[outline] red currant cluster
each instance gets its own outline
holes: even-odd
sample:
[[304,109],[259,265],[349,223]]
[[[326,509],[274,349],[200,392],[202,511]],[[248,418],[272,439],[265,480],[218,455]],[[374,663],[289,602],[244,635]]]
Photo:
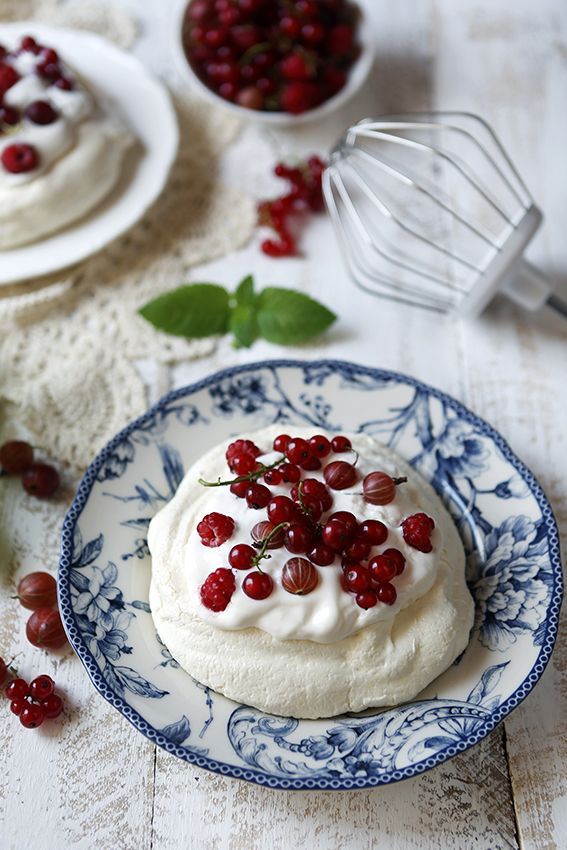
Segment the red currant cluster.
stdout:
[[19,583],[17,587],[17,598],[23,607],[33,612],[26,624],[26,636],[29,642],[34,646],[48,650],[62,648],[67,640],[59,612],[57,608],[57,595],[56,582],[53,576],[45,572],[37,571],[26,575]]
[[190,65],[205,85],[222,98],[248,109],[299,114],[318,106],[342,89],[347,79],[347,74],[360,52],[356,37],[358,8],[348,0],[233,0],[194,0],[188,6],[183,26],[183,45]]
[[262,251],[269,256],[275,258],[295,255],[297,251],[296,241],[290,229],[289,221],[308,211],[318,212],[323,210],[324,206],[322,190],[322,176],[326,163],[319,157],[315,155],[293,167],[279,162],[274,169],[274,174],[289,181],[290,187],[287,193],[273,200],[260,202],[258,206],[259,225],[271,227],[278,235],[280,240],[268,239],[264,240],[261,245]]
[[[355,594],[357,604],[366,610],[381,602],[392,606],[398,593],[391,581],[405,570],[405,558],[399,550],[391,547],[377,554],[373,549],[386,543],[389,529],[379,520],[365,519],[361,522],[349,511],[336,511],[322,521],[323,514],[331,510],[333,503],[332,490],[339,491],[352,486],[358,480],[356,465],[343,460],[334,460],[322,465],[330,454],[353,451],[350,440],[341,434],[329,441],[324,435],[315,435],[309,440],[282,434],[273,441],[273,450],[282,454],[280,458],[267,467],[258,460],[262,452],[251,440],[239,439],[229,445],[226,456],[229,467],[238,477],[230,481],[199,482],[206,486],[229,486],[234,495],[245,500],[251,510],[266,509],[267,517],[252,528],[252,543],[237,543],[230,550],[228,558],[231,569],[250,571],[242,583],[242,591],[252,599],[266,599],[275,587],[272,577],[261,570],[261,562],[270,550],[284,547],[295,556],[287,561],[282,570],[281,583],[287,592],[304,595],[314,590],[318,583],[317,567],[331,566],[339,557],[342,569],[341,585],[345,591]],[[223,567],[212,572],[201,587],[201,600],[206,607],[216,612],[225,610],[237,588],[232,570]],[[217,547],[230,540],[237,526],[231,516],[211,512],[196,526],[204,546]],[[397,486],[406,478],[395,479],[383,472],[375,471],[366,476],[363,482],[363,496],[370,504],[384,505],[394,500]],[[435,522],[424,514],[417,514],[403,520],[402,530],[406,543],[421,551],[431,551],[430,537]],[[289,495],[274,494],[267,485],[277,486],[290,483]],[[322,469],[324,482],[311,477],[302,477],[303,472]],[[426,528],[428,548],[424,548],[423,534]]]
[[2,475],[22,475],[22,485],[26,492],[38,498],[49,498],[56,492],[60,484],[60,478],[56,469],[51,465],[41,462],[34,462],[34,449],[30,444],[24,441],[14,440],[6,442],[0,446],[0,466]]
[[[21,40],[19,48],[14,53],[10,53],[0,44],[0,136],[18,124],[24,117],[35,124],[46,125],[55,122],[59,116],[59,112],[47,100],[37,100],[29,104],[22,115],[19,109],[4,103],[4,95],[12,86],[20,80],[20,75],[9,60],[22,53],[30,53],[38,57],[33,72],[60,90],[70,91],[74,85],[65,75],[61,67],[59,57],[54,49],[40,45],[32,36],[26,36]],[[5,170],[11,173],[22,173],[30,171],[39,166],[40,161],[37,149],[30,144],[17,143],[4,147],[0,160]]]
[[[19,717],[20,723],[26,728],[37,728],[47,719],[57,718],[62,712],[64,707],[62,697],[55,692],[55,683],[50,676],[43,674],[33,679],[29,684],[23,678],[13,677],[5,689],[5,694],[10,700],[10,709],[12,713]],[[0,686],[4,684],[11,672],[4,661],[0,657]]]

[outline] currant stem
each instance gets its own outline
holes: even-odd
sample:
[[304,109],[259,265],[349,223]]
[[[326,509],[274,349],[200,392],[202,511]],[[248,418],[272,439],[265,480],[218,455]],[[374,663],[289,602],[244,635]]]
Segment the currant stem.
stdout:
[[245,481],[255,481],[268,471],[284,463],[286,459],[283,455],[280,459],[269,465],[265,465],[261,464],[260,469],[230,480],[221,480],[220,478],[215,482],[208,482],[201,478],[198,479],[198,483],[206,487],[212,487],[227,486]]
[[287,528],[289,524],[288,522],[281,522],[274,527],[262,542],[262,544],[257,555],[252,560],[252,565],[257,568],[260,573],[262,573],[260,566],[260,561],[265,557],[271,557],[270,555],[266,555],[267,549],[269,548],[269,544],[276,535],[283,529]]

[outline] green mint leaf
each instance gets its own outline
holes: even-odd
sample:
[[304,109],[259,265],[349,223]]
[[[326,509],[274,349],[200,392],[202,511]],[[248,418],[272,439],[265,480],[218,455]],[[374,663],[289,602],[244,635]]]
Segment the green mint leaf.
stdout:
[[285,345],[301,343],[322,332],[335,321],[336,315],[314,299],[300,292],[283,288],[270,287],[263,290],[257,298],[258,306],[257,319],[260,335],[269,342]]
[[229,293],[221,286],[208,283],[199,283],[180,287],[164,294],[149,302],[140,309],[139,313],[155,327],[170,334],[190,338],[200,338],[227,332],[230,314]]
[[251,306],[255,298],[254,287],[254,280],[252,275],[249,275],[243,279],[238,286],[234,294],[235,294],[236,302],[238,306]]
[[230,318],[229,329],[234,334],[236,347],[250,347],[258,336],[258,327],[256,317],[256,313],[253,307],[242,305],[237,305],[234,309]]

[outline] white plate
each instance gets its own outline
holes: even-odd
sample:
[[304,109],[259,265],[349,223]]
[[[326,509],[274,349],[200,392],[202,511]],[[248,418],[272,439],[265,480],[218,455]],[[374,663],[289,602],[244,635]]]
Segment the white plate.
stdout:
[[256,123],[288,128],[316,121],[326,117],[350,100],[362,86],[367,78],[373,63],[375,51],[375,41],[372,26],[363,7],[359,6],[360,16],[357,35],[361,48],[360,55],[349,71],[346,84],[339,92],[325,101],[319,106],[297,115],[284,112],[271,112],[254,110],[240,106],[221,97],[205,85],[194,72],[188,61],[183,47],[182,32],[183,21],[189,0],[173,0],[170,15],[170,24],[169,29],[170,45],[178,72],[182,79],[213,105]]
[[60,232],[34,243],[11,250],[0,251],[0,284],[11,283],[51,273],[74,264],[97,252],[134,225],[157,198],[164,187],[178,148],[177,119],[166,88],[151,76],[138,60],[97,35],[88,32],[42,25],[30,22],[0,25],[0,43],[29,34],[59,51],[63,60],[77,71],[97,97],[111,102],[117,113],[132,130],[140,142],[140,152],[132,169],[127,169],[120,184],[110,196],[85,217]]
[[[98,691],[145,736],[179,758],[221,774],[280,789],[355,789],[387,784],[419,774],[476,744],[510,713],[536,685],[550,657],[556,635],[563,584],[557,525],[540,485],[496,431],[449,396],[401,374],[335,361],[269,361],[230,369],[173,392],[116,436],[90,465],[64,523],[58,581],[60,609],[68,637]],[[396,707],[314,721],[275,717],[225,698],[187,676],[157,636],[148,602],[151,565],[145,538],[151,517],[172,497],[186,469],[214,444],[236,434],[245,434],[274,422],[289,434],[295,425],[368,434],[393,447],[431,482],[452,513],[468,554],[467,580],[476,604],[475,626],[465,653],[412,701]]]

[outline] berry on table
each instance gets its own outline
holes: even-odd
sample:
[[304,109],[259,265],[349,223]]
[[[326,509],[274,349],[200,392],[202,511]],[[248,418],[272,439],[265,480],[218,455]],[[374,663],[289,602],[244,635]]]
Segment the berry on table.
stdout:
[[23,607],[32,610],[54,607],[57,601],[57,587],[55,578],[48,573],[41,571],[37,571],[28,574],[21,579],[17,586],[17,596],[20,603]]
[[13,679],[7,686],[5,690],[6,696],[11,700],[23,700],[28,694],[29,684],[23,679],[18,677]]
[[19,716],[24,708],[30,703],[24,698],[20,699],[15,699],[10,701],[10,710],[14,715]]
[[272,592],[274,584],[272,579],[269,574],[256,571],[247,575],[242,584],[242,590],[246,595],[255,600],[262,600],[268,597]]
[[215,548],[226,542],[232,535],[235,529],[235,522],[231,517],[217,512],[213,512],[204,516],[197,526],[197,531],[201,539],[202,544],[211,548]]
[[27,703],[22,709],[19,715],[20,723],[26,728],[37,728],[45,721],[45,710],[43,706],[37,703]]
[[54,495],[60,485],[60,480],[59,473],[52,465],[44,463],[34,463],[23,473],[22,480],[22,485],[28,494],[32,495],[38,498],[49,498]]
[[25,441],[14,440],[5,442],[0,448],[0,465],[4,473],[10,475],[18,475],[24,473],[33,463],[34,452],[32,446]]
[[44,709],[45,717],[52,719],[57,717],[62,713],[64,706],[62,698],[57,694],[53,693],[41,701],[41,704]]
[[54,693],[55,684],[52,678],[46,674],[42,674],[31,681],[29,687],[28,694],[35,700],[42,701]]
[[26,636],[30,643],[37,647],[45,649],[58,649],[65,645],[67,639],[60,616],[58,611],[47,608],[40,608],[32,613],[26,625]]

